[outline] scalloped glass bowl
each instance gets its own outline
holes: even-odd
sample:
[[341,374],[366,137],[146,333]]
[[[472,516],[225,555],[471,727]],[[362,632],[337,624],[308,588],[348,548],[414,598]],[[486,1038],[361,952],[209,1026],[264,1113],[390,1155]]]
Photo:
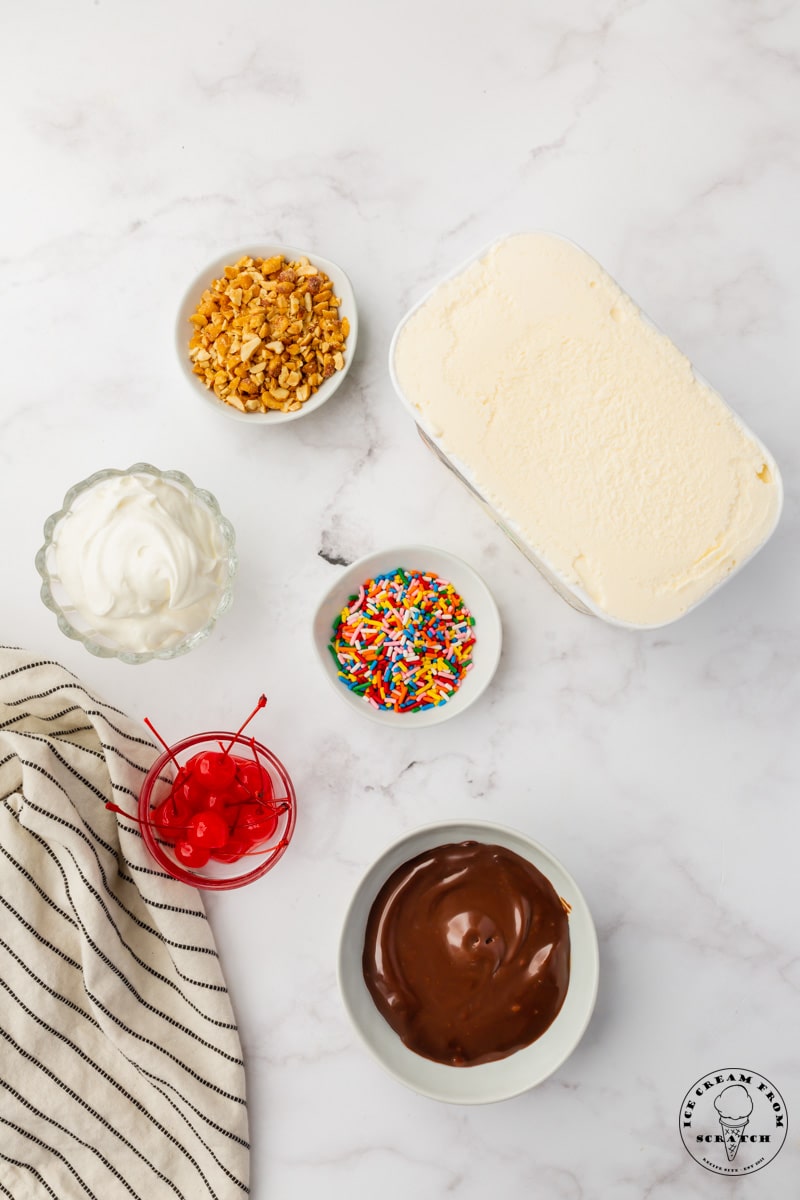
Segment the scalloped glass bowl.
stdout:
[[[48,517],[44,525],[44,543],[36,554],[35,565],[42,579],[40,594],[44,605],[55,614],[60,629],[66,636],[81,643],[91,653],[102,658],[116,658],[126,663],[136,665],[155,659],[171,659],[188,652],[209,636],[218,618],[230,608],[233,600],[233,581],[238,563],[233,526],[222,514],[214,496],[206,490],[197,488],[189,477],[177,470],[162,471],[148,463],[137,463],[127,469],[103,469],[73,486],[65,495],[61,509]],[[154,650],[136,651],[121,646],[105,635],[98,633],[74,607],[68,594],[57,573],[55,561],[54,534],[59,523],[71,509],[77,497],[109,478],[130,475],[148,475],[177,484],[189,496],[209,510],[218,528],[225,550],[227,575],[212,616],[203,626],[169,647]]]
[[[175,332],[176,351],[180,368],[192,388],[205,404],[221,415],[253,425],[275,425],[298,420],[314,412],[329,400],[342,384],[352,364],[356,349],[358,333],[358,315],[354,292],[348,276],[339,265],[315,252],[279,243],[260,243],[256,242],[228,251],[208,263],[194,278],[185,292],[178,310]],[[267,258],[282,253],[290,262],[304,256],[315,266],[328,275],[341,302],[338,315],[349,320],[350,329],[345,346],[345,366],[330,378],[296,411],[243,412],[219,399],[194,373],[188,353],[191,334],[190,317],[196,310],[203,294],[225,269],[246,256]]]
[[[229,890],[243,886],[261,877],[275,865],[284,854],[293,834],[296,820],[296,795],[291,779],[285,767],[275,755],[259,742],[248,736],[225,731],[200,733],[177,742],[154,762],[143,783],[138,802],[138,817],[144,842],[155,861],[176,880],[207,890]],[[276,828],[265,846],[255,848],[233,862],[210,861],[203,868],[191,868],[181,863],[174,854],[172,845],[155,833],[150,819],[153,812],[169,795],[176,773],[175,764],[184,765],[195,755],[204,751],[216,751],[232,743],[233,752],[243,757],[252,757],[266,769],[272,782],[274,803],[286,802],[286,809],[279,814]]]

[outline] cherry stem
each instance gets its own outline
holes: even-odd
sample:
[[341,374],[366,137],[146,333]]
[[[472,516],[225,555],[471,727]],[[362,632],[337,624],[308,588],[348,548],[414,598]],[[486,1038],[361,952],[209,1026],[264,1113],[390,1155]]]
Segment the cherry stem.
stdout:
[[256,856],[270,852],[279,849],[287,844],[286,839],[282,837],[278,842],[271,846],[259,846],[243,851],[239,858],[249,856]]
[[283,800],[275,801],[274,799],[269,801],[262,798],[257,800],[263,807],[270,810],[271,815],[280,816],[289,809],[289,804],[287,800]]
[[[148,819],[144,822],[136,815],[128,813],[128,812],[112,802],[106,802],[105,807],[135,822],[141,826],[147,824],[152,830],[154,827],[152,821]],[[174,832],[177,834],[186,832],[190,826],[187,825],[170,826],[170,832]]]
[[[257,743],[254,737],[250,737],[250,744],[255,761],[262,772],[266,770],[261,762],[257,747]],[[254,797],[258,802],[265,806],[268,802],[264,799],[263,786],[261,791]]]
[[106,802],[105,807],[110,810],[140,824],[139,817],[129,813],[114,803],[109,801],[110,802]]
[[148,717],[144,717],[144,722],[164,747],[169,756],[178,768],[180,769],[180,765],[171,749],[153,725]]
[[257,705],[251,713],[233,736],[226,749],[222,750],[224,754],[229,754],[232,746],[245,728],[261,709],[265,707],[267,703],[267,699],[266,695],[262,694],[258,701]]

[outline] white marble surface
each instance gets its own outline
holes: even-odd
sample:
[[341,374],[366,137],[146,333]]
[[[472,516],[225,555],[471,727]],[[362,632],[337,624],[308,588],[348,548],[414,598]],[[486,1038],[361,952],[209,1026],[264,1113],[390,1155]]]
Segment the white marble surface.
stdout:
[[[296,841],[271,878],[210,902],[248,1061],[255,1200],[312,1196],[545,1200],[795,1196],[800,1165],[800,1094],[797,757],[800,582],[797,507],[800,152],[800,9],[786,0],[579,0],[573,3],[357,3],[54,3],[7,6],[0,50],[3,136],[0,467],[4,551],[2,637],[57,657],[130,713],[151,716],[168,738],[235,721],[264,688],[271,704],[258,729],[291,769],[301,803]],[[777,454],[788,487],[784,519],[767,550],[712,601],[666,631],[636,637],[570,610],[423,447],[390,389],[385,358],[395,321],[432,281],[501,231],[555,228],[585,245],[675,339]],[[335,946],[344,908],[363,870],[394,836],[436,817],[493,817],[531,833],[558,853],[584,889],[600,931],[602,979],[596,1015],[580,1047],[551,1081],[517,1100],[485,1109],[446,1108],[401,1089],[367,1056],[348,1024],[335,988]],[[62,636],[39,600],[33,561],[43,522],[72,483],[98,468],[141,460],[182,469],[215,493],[238,531],[241,562],[235,607],[209,642],[183,660],[134,668],[94,659]],[[321,677],[309,644],[312,605],[345,560],[399,540],[429,540],[462,555],[491,581],[505,622],[506,645],[495,683],[480,704],[456,720],[417,734],[383,730],[347,711]],[[205,259],[250,239],[300,243],[340,262],[353,278],[362,319],[358,360],[336,399],[306,421],[264,432],[220,419],[195,400],[174,360],[172,321],[183,286]],[[676,1132],[680,1099],[698,1075],[723,1065],[747,1065],[774,1080],[789,1105],[789,1139],[779,1158],[757,1176],[723,1184],[688,1159]]]

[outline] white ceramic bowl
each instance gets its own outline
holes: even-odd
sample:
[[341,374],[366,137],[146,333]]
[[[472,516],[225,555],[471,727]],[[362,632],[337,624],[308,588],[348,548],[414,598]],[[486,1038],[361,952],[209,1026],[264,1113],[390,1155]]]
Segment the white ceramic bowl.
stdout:
[[[422,545],[406,545],[383,550],[359,559],[342,571],[320,601],[313,619],[312,633],[315,652],[324,673],[338,695],[358,713],[381,724],[402,728],[415,728],[437,724],[462,712],[479,697],[488,685],[497,667],[502,645],[502,630],[499,612],[490,591],[477,573],[461,559],[445,551]],[[473,652],[473,666],[455,693],[445,704],[423,711],[400,713],[389,710],[376,710],[362,697],[350,691],[339,679],[329,647],[333,620],[366,580],[397,567],[433,572],[454,586],[475,619],[475,644]]]
[[[598,987],[599,961],[597,938],[589,909],[573,878],[550,852],[525,834],[490,822],[466,820],[435,824],[411,832],[392,844],[369,870],[356,891],[345,918],[338,956],[339,983],[344,1005],[356,1029],[370,1051],[390,1074],[413,1090],[437,1100],[459,1104],[479,1104],[508,1099],[540,1084],[560,1067],[579,1043],[593,1012]],[[551,1026],[532,1044],[498,1061],[470,1067],[455,1067],[430,1061],[408,1049],[377,1010],[363,978],[362,959],[367,918],[376,896],[392,872],[413,857],[433,847],[467,840],[502,846],[520,855],[540,870],[571,907],[569,922],[571,950],[570,978],[565,1002]]]
[[[356,349],[358,329],[356,302],[350,280],[340,266],[312,251],[275,243],[245,245],[220,255],[201,270],[189,286],[180,305],[176,325],[176,349],[181,369],[195,392],[217,412],[237,420],[253,424],[273,425],[296,420],[317,410],[330,398],[341,385],[351,366]],[[345,366],[321,385],[317,391],[298,411],[290,412],[244,413],[218,399],[193,372],[188,350],[192,329],[189,319],[196,309],[204,292],[215,278],[219,278],[226,266],[233,265],[244,256],[268,257],[281,253],[289,260],[295,260],[303,256],[329,276],[334,286],[335,293],[341,300],[340,317],[349,319],[350,331],[345,343]]]

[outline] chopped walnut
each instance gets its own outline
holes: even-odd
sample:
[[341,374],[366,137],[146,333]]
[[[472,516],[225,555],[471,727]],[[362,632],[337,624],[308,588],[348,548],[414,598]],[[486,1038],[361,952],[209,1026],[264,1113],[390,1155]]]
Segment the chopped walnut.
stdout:
[[333,294],[332,280],[304,257],[288,263],[282,255],[267,258],[245,257],[232,266],[226,266],[221,277],[212,281],[189,320],[194,328],[188,346],[193,371],[220,400],[242,412],[297,411],[331,375],[345,367],[345,343],[350,331],[349,320],[339,318],[340,299]]

